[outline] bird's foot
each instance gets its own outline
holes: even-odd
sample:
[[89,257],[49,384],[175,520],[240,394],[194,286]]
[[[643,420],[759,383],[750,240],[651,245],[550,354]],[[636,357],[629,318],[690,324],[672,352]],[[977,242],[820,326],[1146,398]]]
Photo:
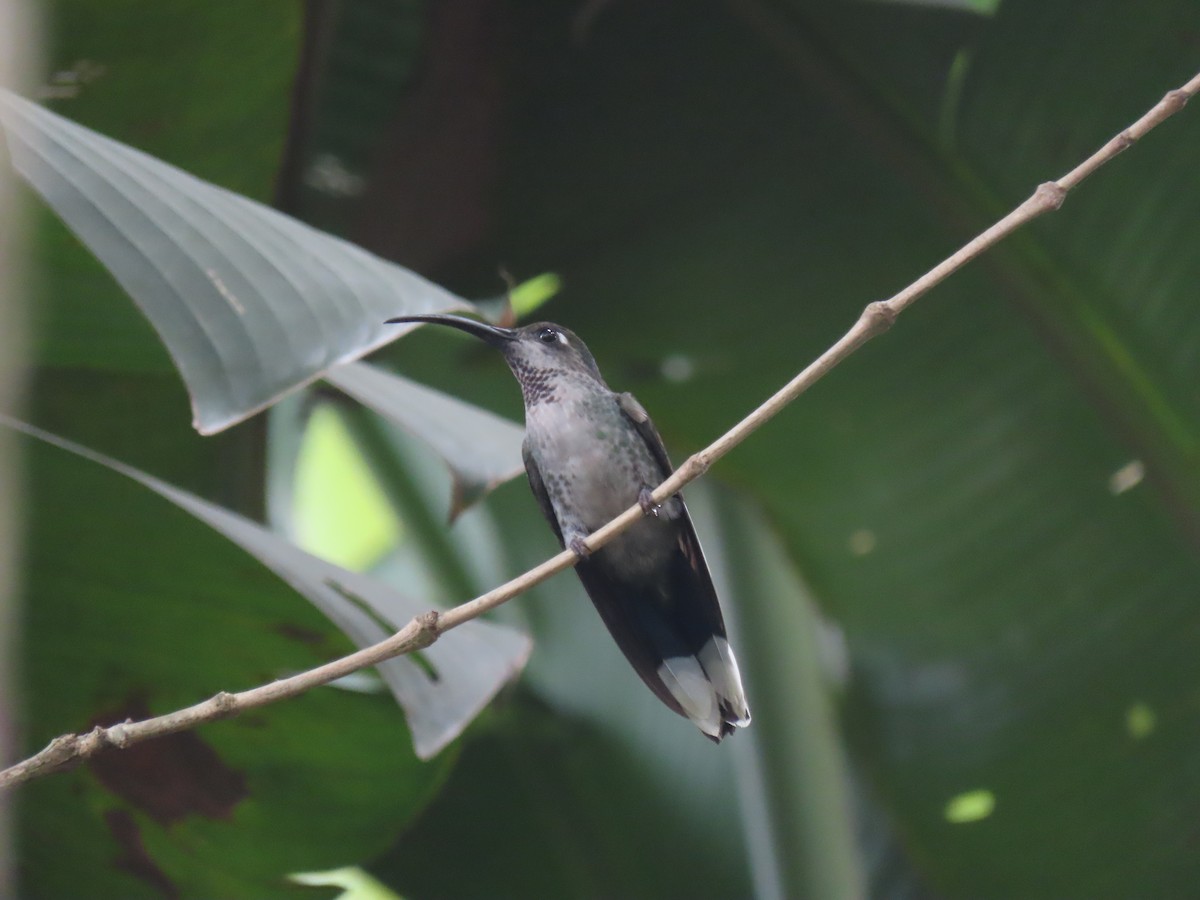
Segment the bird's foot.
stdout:
[[585,560],[589,558],[592,552],[587,546],[583,537],[573,537],[569,543],[569,549],[581,560]]
[[644,514],[648,516],[652,515],[658,517],[662,507],[653,499],[653,490],[647,485],[643,485],[640,490],[638,496],[638,503]]

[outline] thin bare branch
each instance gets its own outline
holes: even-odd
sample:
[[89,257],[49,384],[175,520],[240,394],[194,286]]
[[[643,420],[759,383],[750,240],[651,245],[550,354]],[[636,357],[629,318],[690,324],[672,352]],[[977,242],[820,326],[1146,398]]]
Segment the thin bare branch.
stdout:
[[[123,748],[148,739],[186,729],[299,694],[360,669],[428,646],[445,632],[471,620],[576,563],[576,556],[565,550],[522,575],[470,601],[440,613],[432,611],[419,616],[387,640],[314,669],[240,693],[222,693],[194,706],[139,722],[127,722],[59,737],[36,755],[0,773],[0,791],[39,776],[69,768],[109,747]],[[1169,93],[1148,112],[1062,178],[1042,184],[1022,204],[893,297],[868,304],[850,330],[770,398],[706,448],[690,456],[653,494],[660,503],[694,480],[865,343],[890,328],[898,315],[934,286],[1029,221],[1059,208],[1070,190],[1180,109],[1200,90],[1199,73],[1185,85]],[[586,538],[588,550],[598,550],[645,514],[637,503]]]

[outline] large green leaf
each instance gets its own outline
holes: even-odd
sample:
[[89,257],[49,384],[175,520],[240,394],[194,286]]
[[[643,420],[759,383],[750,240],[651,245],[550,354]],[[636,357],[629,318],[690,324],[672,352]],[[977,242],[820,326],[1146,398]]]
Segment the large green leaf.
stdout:
[[[295,700],[199,730],[99,756],[85,767],[32,782],[20,790],[23,897],[291,896],[301,892],[283,879],[289,871],[345,865],[380,849],[431,794],[451,762],[420,763],[392,699],[323,687]],[[321,616],[257,561],[197,519],[122,476],[60,450],[28,442],[32,494],[40,499],[30,523],[24,726],[28,748],[36,749],[57,734],[104,722],[171,711],[218,690],[251,686],[316,664],[350,647]]]
[[91,131],[6,91],[0,94],[0,117],[14,166],[109,269],[160,334],[191,394],[195,427],[203,433],[219,431],[270,405],[285,393],[316,378],[332,365],[359,357],[403,332],[383,320],[400,313],[469,308],[466,303],[413,273],[249,199],[212,185],[139,151]]
[[[127,476],[199,519],[258,559],[308,599],[359,647],[368,647],[386,638],[432,606],[426,599],[412,597],[376,579],[343,569],[309,554],[256,523],[133,468],[0,414],[0,423]],[[376,668],[406,714],[416,754],[423,759],[431,758],[452,742],[503,685],[521,671],[530,650],[530,639],[509,629],[482,622],[469,622],[421,652],[424,667],[405,655],[384,662]]]
[[[302,41],[304,10],[289,0],[263,0],[234,20],[217,5],[146,4],[140,0],[116,0],[99,6],[89,0],[49,0],[45,3],[44,70],[37,73],[38,89],[27,92],[72,121],[119,139],[218,185],[260,201],[270,202],[290,123],[288,103]],[[37,323],[34,346],[39,364],[122,372],[175,373],[169,356],[144,317],[98,261],[51,212],[37,214],[33,258],[40,276],[33,286]],[[168,69],[177,77],[161,77]]]

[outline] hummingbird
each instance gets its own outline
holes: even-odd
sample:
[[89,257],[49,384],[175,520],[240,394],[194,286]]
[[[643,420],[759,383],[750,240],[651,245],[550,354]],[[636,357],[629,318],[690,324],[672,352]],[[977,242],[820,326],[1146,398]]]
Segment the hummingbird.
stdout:
[[[751,721],[735,655],[729,643],[717,594],[690,516],[680,493],[656,505],[651,492],[673,472],[663,441],[644,408],[631,394],[611,391],[589,350],[572,331],[545,321],[516,328],[504,328],[460,316],[425,314],[389,318],[388,323],[431,323],[459,329],[500,350],[522,389],[526,422],[522,456],[531,489],[560,544],[577,554],[576,572],[610,634],[643,682],[668,708],[692,721],[714,743]],[[599,550],[589,552],[583,539],[637,502],[646,516]]]

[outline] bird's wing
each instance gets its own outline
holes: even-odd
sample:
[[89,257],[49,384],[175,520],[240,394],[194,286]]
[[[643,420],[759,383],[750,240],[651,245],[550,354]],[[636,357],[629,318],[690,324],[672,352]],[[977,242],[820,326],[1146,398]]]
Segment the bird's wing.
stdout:
[[560,544],[563,545],[563,538],[560,526],[541,474],[536,462],[527,446],[523,446],[522,451],[523,459],[529,484],[545,518],[551,526]]
[[[678,510],[671,515],[679,552],[668,573],[670,587],[666,594],[673,600],[665,606],[658,605],[655,615],[663,615],[672,639],[655,647],[665,669],[672,669],[672,661],[682,666],[680,672],[666,672],[660,666],[651,676],[638,664],[614,629],[614,635],[648,685],[662,698],[664,686],[677,702],[664,701],[678,711],[678,701],[690,678],[689,673],[692,659],[699,663],[705,677],[711,684],[719,701],[721,719],[719,733],[713,734],[707,725],[697,721],[710,737],[717,739],[750,720],[736,663],[729,646],[720,605],[702,549],[682,496],[676,494]],[[664,480],[674,470],[664,444],[647,412],[630,393],[618,394],[618,404],[661,467]],[[674,644],[681,639],[687,650],[672,660],[673,651],[665,644]],[[647,606],[635,604],[631,607],[646,615]],[[689,710],[682,713],[695,721],[697,717]],[[663,682],[668,676],[675,681],[672,687]],[[588,579],[581,573],[590,594]],[[640,631],[647,633],[644,622]]]
[[[725,634],[716,595],[703,552],[681,495],[675,495],[679,500],[679,515],[675,518],[679,523],[679,548],[701,583],[700,587],[711,599],[708,618],[716,633]],[[643,440],[662,470],[662,479],[666,478],[674,471],[662,438],[645,410],[632,394],[626,392],[618,395],[618,404]]]
[[662,439],[645,409],[632,394],[627,392],[616,395],[619,407],[632,424],[647,446],[662,470],[662,475],[664,479],[672,473],[673,467]]

